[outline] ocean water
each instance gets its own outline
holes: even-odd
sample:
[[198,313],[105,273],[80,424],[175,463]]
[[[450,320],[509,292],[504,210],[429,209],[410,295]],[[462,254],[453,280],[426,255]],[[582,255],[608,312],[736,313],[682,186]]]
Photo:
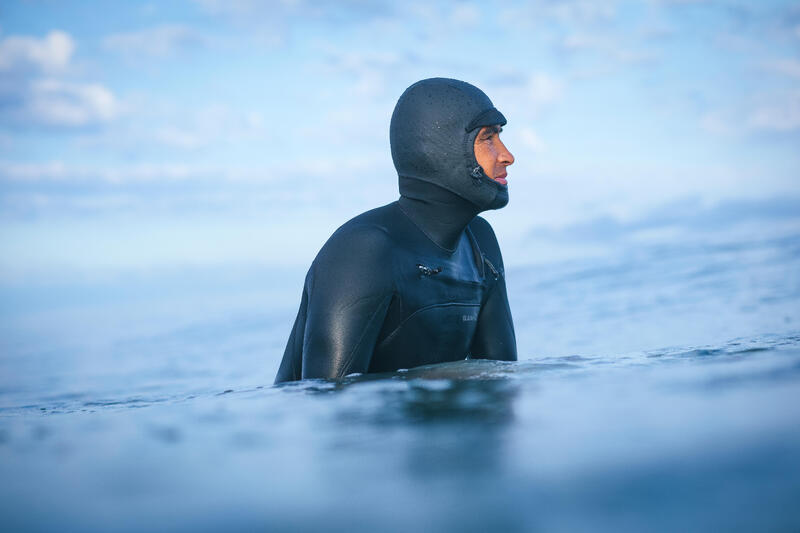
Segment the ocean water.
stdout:
[[[800,225],[796,217],[699,231],[684,228],[655,234],[648,228],[613,242],[601,253],[548,262],[520,262],[506,270],[518,338],[520,362],[465,361],[380,375],[351,376],[339,382],[311,381],[271,386],[298,303],[304,270],[252,267],[18,281],[0,286],[0,530],[5,531],[237,531],[241,530],[432,531],[624,531],[665,530],[799,531],[800,519]],[[531,240],[531,255],[546,242]]]

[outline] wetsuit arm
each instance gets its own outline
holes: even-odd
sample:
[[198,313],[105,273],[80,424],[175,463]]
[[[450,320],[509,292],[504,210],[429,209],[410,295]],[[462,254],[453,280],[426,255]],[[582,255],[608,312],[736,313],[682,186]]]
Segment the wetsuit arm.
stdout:
[[517,361],[517,353],[515,335],[512,317],[506,291],[505,280],[501,277],[491,289],[479,314],[476,332],[471,347],[471,358],[490,359],[510,361]]
[[302,378],[339,378],[352,373],[362,373],[368,370],[377,339],[393,294],[391,279],[385,261],[388,244],[386,235],[380,229],[360,227],[337,232],[325,245],[315,260],[307,283],[308,303],[302,351]]
[[476,217],[470,226],[485,257],[487,273],[487,277],[495,278],[481,308],[469,356],[476,359],[489,359],[511,361],[517,361],[516,340],[512,317],[507,295],[503,259],[494,233],[489,223],[480,217]]

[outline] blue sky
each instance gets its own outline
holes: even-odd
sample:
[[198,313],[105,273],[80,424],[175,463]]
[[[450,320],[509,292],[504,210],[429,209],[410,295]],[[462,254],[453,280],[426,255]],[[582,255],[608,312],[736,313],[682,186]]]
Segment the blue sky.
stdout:
[[518,160],[510,172],[510,207],[489,215],[512,263],[530,257],[513,251],[531,245],[530,236],[611,219],[627,228],[670,205],[690,205],[699,210],[798,196],[800,123],[800,1],[642,1],[423,2],[198,0],[178,2],[97,2],[7,1],[0,10],[0,277],[12,279],[35,272],[149,269],[184,265],[261,264],[306,265],[333,229],[358,212],[392,201],[398,194],[388,146],[388,122],[395,100],[410,83],[428,76],[463,78],[483,88],[509,119],[503,138]]

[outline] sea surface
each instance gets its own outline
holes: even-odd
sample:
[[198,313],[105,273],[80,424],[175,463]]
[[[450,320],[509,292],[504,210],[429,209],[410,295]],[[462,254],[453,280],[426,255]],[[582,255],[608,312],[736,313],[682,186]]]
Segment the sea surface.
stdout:
[[707,229],[638,230],[596,253],[548,262],[521,262],[506,269],[518,339],[520,362],[465,361],[378,375],[351,376],[338,382],[308,381],[274,387],[272,383],[299,300],[305,269],[247,267],[166,271],[6,282],[0,290],[0,531],[222,531],[799,531],[800,525],[800,225],[795,217]]

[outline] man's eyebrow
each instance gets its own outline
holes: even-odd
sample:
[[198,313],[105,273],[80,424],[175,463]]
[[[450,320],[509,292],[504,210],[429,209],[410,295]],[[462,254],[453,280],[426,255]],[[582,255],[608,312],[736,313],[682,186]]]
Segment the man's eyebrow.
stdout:
[[490,133],[489,132],[497,134],[501,132],[503,128],[499,125],[492,125],[494,126],[489,126],[485,129],[487,129],[486,133]]

